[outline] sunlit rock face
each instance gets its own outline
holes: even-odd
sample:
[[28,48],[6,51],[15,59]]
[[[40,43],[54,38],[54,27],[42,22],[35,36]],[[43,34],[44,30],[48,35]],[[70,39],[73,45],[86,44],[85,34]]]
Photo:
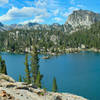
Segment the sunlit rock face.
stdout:
[[99,21],[100,21],[100,14],[92,12],[93,11],[83,10],[76,10],[78,11],[73,11],[73,13],[72,14],[68,16],[68,19],[65,24],[66,26],[68,24],[72,26],[73,29],[77,27],[86,26],[90,26],[90,25],[95,23]]

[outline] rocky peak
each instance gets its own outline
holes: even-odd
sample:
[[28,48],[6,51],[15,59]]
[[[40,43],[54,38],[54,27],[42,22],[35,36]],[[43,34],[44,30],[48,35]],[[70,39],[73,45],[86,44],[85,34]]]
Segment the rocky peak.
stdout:
[[60,24],[58,23],[53,23],[52,26],[60,26]]
[[90,26],[90,25],[95,23],[99,21],[100,21],[100,14],[92,12],[93,11],[83,10],[78,10],[76,11],[72,11],[74,12],[70,15],[69,16],[67,22],[66,21],[65,25],[69,24],[74,28],[75,28],[79,26]]
[[27,24],[29,27],[35,26],[36,25],[40,25],[37,23],[31,23],[31,22]]
[[5,25],[0,22],[0,31],[5,31],[6,29],[6,25]]
[[3,27],[4,26],[0,21],[0,27]]

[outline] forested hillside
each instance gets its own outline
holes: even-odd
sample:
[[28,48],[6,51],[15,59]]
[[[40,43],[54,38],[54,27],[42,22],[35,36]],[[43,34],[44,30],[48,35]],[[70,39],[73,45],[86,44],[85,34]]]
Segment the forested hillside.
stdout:
[[19,29],[21,30],[17,30],[2,32],[0,32],[0,50],[4,50],[2,51],[8,50],[12,52],[23,52],[27,51],[29,52],[32,48],[33,43],[36,44],[39,49],[39,50],[43,51],[47,51],[47,48],[51,50],[52,50],[57,47],[61,47],[59,46],[63,47],[65,40],[64,38],[66,38],[66,36],[63,32],[54,30],[52,31],[53,30],[48,31],[50,30],[27,30]]
[[94,48],[92,47],[99,49],[100,49],[100,22],[98,22],[96,23],[90,26],[92,27],[89,29],[84,29],[76,32],[69,36],[68,37],[68,42],[70,47],[80,47],[81,44],[83,44],[87,47],[85,48]]
[[72,34],[69,34],[62,31],[56,30],[36,30],[32,29],[30,30],[18,29],[10,31],[0,32],[0,50],[4,51],[17,52],[17,53],[24,52],[30,52],[32,48],[33,42],[37,46],[39,51],[44,52],[64,52],[65,48],[76,48],[80,47],[81,49],[81,45],[85,45],[86,48],[94,48],[92,47],[99,49],[100,47],[99,42],[100,44],[100,22],[96,22],[98,23],[93,24],[90,29],[83,29],[76,32]]

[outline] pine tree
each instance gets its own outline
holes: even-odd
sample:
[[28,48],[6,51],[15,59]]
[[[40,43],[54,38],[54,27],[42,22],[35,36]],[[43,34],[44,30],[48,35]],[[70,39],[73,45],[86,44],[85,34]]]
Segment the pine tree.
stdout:
[[2,61],[2,57],[0,55],[0,74],[2,71],[1,63]]
[[28,61],[28,54],[26,54],[25,59],[25,64],[24,62],[25,66],[25,70],[26,74],[25,81],[26,82],[29,84],[31,83],[30,72]]
[[7,71],[5,61],[3,59],[1,62],[1,73],[5,74],[6,75],[7,75]]
[[37,49],[34,45],[33,50],[31,54],[31,67],[32,79],[32,83],[33,85],[36,81],[37,76],[39,69],[39,61]]
[[3,61],[1,56],[0,55],[0,73],[7,75],[7,71],[5,61],[4,59]]
[[22,78],[20,74],[19,77],[19,82],[22,82]]
[[43,75],[40,74],[40,71],[38,71],[38,72],[35,84],[37,87],[41,88],[41,82]]
[[54,77],[53,81],[53,85],[52,90],[53,92],[57,92],[57,87],[56,78]]

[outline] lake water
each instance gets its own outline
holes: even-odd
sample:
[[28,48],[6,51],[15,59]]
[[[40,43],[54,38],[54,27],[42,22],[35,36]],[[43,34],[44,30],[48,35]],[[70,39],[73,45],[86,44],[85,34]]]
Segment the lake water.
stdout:
[[[58,91],[61,92],[67,92],[78,95],[88,98],[90,100],[100,100],[100,53],[87,52],[84,52],[76,54],[72,54],[62,55],[57,57],[53,57],[50,59],[42,59],[41,57],[43,56],[40,56],[40,69],[41,73],[45,76],[44,77],[42,81],[43,85],[44,86],[49,90],[53,89],[52,88],[52,81],[53,77],[56,77],[58,86]],[[25,67],[24,64],[25,55],[13,54],[5,53],[0,54],[2,55],[3,59],[7,60],[6,61],[7,69],[9,75],[15,79],[18,80],[19,75],[20,73],[23,77],[25,73],[24,72]]]

